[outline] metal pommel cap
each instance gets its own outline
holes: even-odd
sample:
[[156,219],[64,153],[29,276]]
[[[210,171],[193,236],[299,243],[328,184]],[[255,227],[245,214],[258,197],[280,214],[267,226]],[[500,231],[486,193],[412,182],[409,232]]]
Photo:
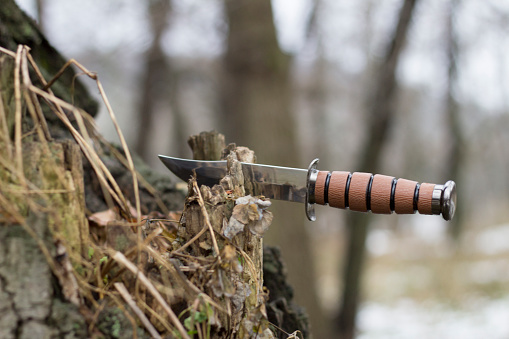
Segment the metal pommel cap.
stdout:
[[457,195],[456,194],[456,185],[454,181],[448,181],[443,185],[435,185],[432,196],[432,214],[438,215],[442,214],[443,218],[448,221],[452,219],[454,215],[455,211]]

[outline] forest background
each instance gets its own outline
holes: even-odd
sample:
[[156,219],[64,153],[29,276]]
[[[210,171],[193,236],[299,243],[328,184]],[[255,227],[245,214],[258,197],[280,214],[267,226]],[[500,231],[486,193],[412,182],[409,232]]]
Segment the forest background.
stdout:
[[[360,338],[419,337],[503,338],[509,336],[509,272],[509,209],[509,128],[509,4],[502,1],[448,0],[413,0],[357,1],[312,0],[237,1],[227,0],[119,1],[17,0],[20,5],[37,20],[50,42],[67,57],[76,59],[99,74],[131,147],[155,168],[167,173],[157,159],[157,153],[190,158],[186,136],[214,128],[226,135],[227,141],[250,147],[257,153],[259,162],[285,166],[306,167],[313,158],[320,157],[319,169],[369,171],[440,184],[450,179],[458,182],[458,214],[452,224],[431,216],[372,216],[361,218],[346,211],[317,207],[318,222],[306,222],[302,206],[276,202],[276,218],[266,242],[281,246],[298,302],[307,307],[317,339],[339,329],[346,338],[356,333]],[[99,114],[98,125],[106,137],[115,135],[104,114]]]

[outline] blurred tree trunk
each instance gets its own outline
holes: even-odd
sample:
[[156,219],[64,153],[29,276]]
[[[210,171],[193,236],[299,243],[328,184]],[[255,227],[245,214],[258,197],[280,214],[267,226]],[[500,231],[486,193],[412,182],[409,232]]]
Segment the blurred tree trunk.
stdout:
[[[318,136],[322,135],[322,137],[316,137],[312,139],[308,148],[312,150],[320,150],[321,154],[330,155],[330,139],[327,133],[328,131],[326,110],[327,104],[327,93],[328,87],[327,80],[328,64],[324,54],[323,37],[319,24],[319,13],[323,4],[323,0],[314,0],[306,29],[307,43],[316,45],[315,47],[317,56],[314,62],[310,82],[306,92],[307,96],[306,100],[309,104],[313,117],[313,125],[308,127],[311,131],[311,136]],[[330,167],[330,162],[327,158],[320,161],[320,168],[326,168]]]
[[[379,172],[381,152],[382,147],[387,137],[394,113],[394,106],[397,90],[396,71],[399,59],[404,47],[406,37],[417,0],[404,0],[398,19],[398,23],[382,63],[379,67],[373,83],[373,87],[368,94],[368,120],[367,137],[360,151],[360,160],[356,169],[362,171],[375,173]],[[343,299],[337,318],[336,326],[343,339],[355,338],[355,327],[361,287],[361,278],[365,256],[365,245],[370,215],[358,213],[348,213],[348,241],[344,277]]]
[[177,80],[171,72],[171,67],[161,46],[162,38],[164,32],[168,24],[168,19],[171,13],[171,4],[170,0],[150,0],[148,3],[148,9],[149,19],[153,40],[146,54],[144,69],[142,73],[142,80],[141,97],[139,101],[138,114],[139,120],[135,150],[145,161],[150,160],[145,157],[148,152],[153,135],[150,131],[153,129],[158,113],[171,111],[174,115],[174,140],[179,140],[181,148],[185,148],[185,141],[187,137],[181,127],[179,110],[176,103],[177,99]]
[[[449,4],[449,12],[447,18],[447,40],[446,44],[447,52],[448,71],[446,113],[449,151],[446,163],[448,166],[445,177],[455,180],[457,184],[460,178],[460,171],[464,156],[462,146],[464,145],[460,118],[460,110],[459,105],[454,95],[458,80],[457,58],[459,53],[455,25],[455,14],[457,11],[459,0],[451,0]],[[462,213],[461,203],[460,208],[456,207],[455,217],[448,223],[450,235],[456,243],[461,235]]]
[[44,25],[45,23],[44,18],[44,14],[45,0],[36,0],[36,1],[37,21],[39,29],[43,34],[45,32]]
[[[290,57],[282,52],[278,44],[270,0],[241,0],[237,1],[225,0],[225,7],[229,24],[228,45],[224,60],[225,75],[223,92],[224,116],[223,122],[227,138],[255,150],[260,162],[288,166],[298,166],[298,150],[296,146],[295,123],[291,110],[292,92],[290,77]],[[316,282],[311,245],[305,227],[304,206],[284,202],[275,204],[279,218],[275,220],[268,234],[268,241],[281,247],[284,259],[287,265],[290,284],[295,288],[295,296],[296,302],[306,307],[310,316],[312,330],[317,338],[325,338],[326,334],[319,332],[324,329],[322,312],[316,294]]]

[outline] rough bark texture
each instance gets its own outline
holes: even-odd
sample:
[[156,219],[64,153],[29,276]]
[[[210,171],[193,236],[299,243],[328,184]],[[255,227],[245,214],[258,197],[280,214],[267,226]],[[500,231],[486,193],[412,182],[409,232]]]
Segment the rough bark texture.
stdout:
[[[189,136],[188,143],[191,148],[193,152],[193,159],[198,160],[218,160],[222,159],[225,148],[225,136],[215,131],[209,132],[203,132],[198,135]],[[224,154],[225,156],[228,154]]]
[[[251,222],[247,222],[242,231],[229,239],[218,236],[217,241],[218,248],[223,251],[227,250],[230,243],[245,253],[247,257],[239,257],[242,269],[232,270],[225,270],[218,268],[217,275],[223,275],[223,281],[212,281],[210,295],[217,298],[217,302],[232,310],[231,318],[220,321],[228,330],[226,336],[216,336],[222,338],[231,335],[243,338],[250,337],[251,327],[258,322],[263,323],[260,307],[264,314],[266,296],[263,290],[262,237],[252,231]],[[228,154],[227,158],[229,165],[228,175],[221,181],[221,185],[217,185],[211,188],[203,186],[199,189],[206,203],[210,223],[218,235],[225,235],[225,227],[229,227],[231,223],[226,224],[240,208],[255,205],[232,205],[232,201],[227,198],[226,189],[233,192],[233,199],[245,196],[243,173],[238,161],[249,162],[254,158],[253,152],[246,149],[234,149]],[[201,206],[190,196],[184,215],[189,238],[193,237],[206,226]],[[220,147],[212,147],[198,151],[198,147],[193,148],[193,153],[198,153],[202,155],[208,160],[221,160],[214,157],[224,149],[224,136],[220,136],[216,133],[207,134],[203,133],[198,136],[193,136],[189,140],[201,141],[193,145],[215,145]],[[214,251],[211,235],[207,232],[193,244],[193,254],[197,256],[206,256],[210,251]],[[271,212],[263,212],[268,221],[266,227],[268,227],[272,218]],[[272,337],[271,332],[268,328],[259,335],[265,337]],[[231,285],[230,289],[226,284],[227,280]],[[224,298],[230,294],[234,296]],[[233,260],[237,261],[237,255]]]
[[[398,23],[382,64],[379,66],[372,92],[372,96],[368,98],[369,105],[368,116],[369,126],[366,134],[367,138],[361,151],[361,160],[356,168],[360,171],[371,173],[379,173],[381,150],[387,136],[394,113],[394,99],[397,91],[396,70],[401,53],[403,49],[413,13],[417,0],[404,0],[400,11]],[[369,214],[351,213],[348,217],[348,238],[344,276],[343,298],[340,310],[337,316],[336,326],[342,338],[346,339],[355,338],[356,315],[357,314],[362,284],[362,272],[365,259],[365,246],[370,216]]]
[[[246,333],[243,318],[251,319],[249,314],[258,314],[257,308],[261,306],[266,310],[269,321],[289,333],[300,331],[305,338],[309,338],[308,316],[302,308],[293,303],[293,290],[286,280],[286,272],[279,249],[268,247],[263,248],[262,238],[247,227],[231,240],[236,247],[241,249],[250,257],[256,272],[249,272],[249,265],[244,265],[244,270],[241,276],[233,279],[242,290],[247,289],[241,284],[245,284],[253,296],[258,295],[258,298],[247,297],[243,307],[233,306],[234,311],[230,323],[231,329],[240,328],[234,336],[244,337]],[[214,131],[200,133],[189,138],[189,142],[196,157],[201,160],[214,160],[227,159],[229,164],[229,175],[213,188],[201,187],[202,194],[207,204],[211,223],[219,235],[224,229],[224,218],[231,220],[232,215],[235,217],[240,209],[233,208],[226,198],[225,190],[232,192],[233,196],[244,196],[244,178],[237,161],[252,162],[255,158],[253,152],[246,148],[231,144],[225,147],[224,136]],[[189,232],[188,236],[192,237],[204,227],[203,217],[198,204],[194,202],[187,205],[185,213],[186,226]],[[205,233],[193,246],[193,252],[197,255],[203,255],[210,251],[209,247],[203,248],[203,244],[211,244],[210,236]],[[223,248],[228,242],[225,238],[218,237],[219,248]],[[269,292],[268,298],[260,289],[262,282]],[[279,338],[287,338],[285,332],[279,332]],[[278,333],[277,329],[272,332]]]
[[[0,7],[0,46],[15,52],[19,44],[25,44],[31,48],[31,54],[47,80],[51,79],[60,69],[66,63],[66,59],[55,49],[50,44],[30,17],[20,10],[13,0],[5,0]],[[75,106],[82,109],[90,115],[94,117],[98,110],[98,105],[80,79],[75,80],[76,73],[69,67],[51,87],[56,96],[67,102],[73,102]],[[176,209],[183,200],[183,194],[175,189],[174,184],[165,176],[155,173],[139,159],[135,159],[137,168],[145,178],[160,194],[161,198],[169,209]],[[86,202],[87,209],[93,213],[108,208],[105,197],[89,162],[83,158],[85,178]],[[99,146],[102,150],[105,163],[110,170],[113,176],[123,187],[131,201],[134,202],[132,183],[132,177],[124,164],[117,159],[112,152],[114,151],[122,153],[121,149],[111,150],[104,144]],[[5,90],[1,93],[7,109],[14,111],[13,85],[11,80],[14,66],[9,60],[6,64],[0,60],[0,77]],[[52,139],[72,139],[71,135],[54,113],[50,110],[49,106],[41,102],[45,120],[47,121]],[[142,203],[146,208],[143,212],[162,209],[147,189],[142,187],[140,192]],[[24,119],[27,132],[32,123],[30,117],[26,115]],[[75,124],[74,115],[69,114],[68,118]],[[34,85],[38,85],[36,77],[32,76]],[[12,127],[14,114],[11,114],[10,126]]]
[[[68,193],[55,193],[49,200],[52,213],[36,210],[27,206],[26,226],[34,232],[30,235],[24,226],[17,224],[4,224],[0,226],[0,338],[46,338],[53,337],[82,338],[87,336],[88,332],[85,320],[78,310],[77,306],[66,300],[70,298],[77,301],[76,286],[65,272],[64,263],[69,258],[61,257],[62,261],[58,261],[59,255],[56,248],[54,235],[57,231],[70,246],[79,247],[83,237],[88,237],[88,224],[85,218],[84,207],[81,156],[76,157],[80,152],[76,145],[70,143],[60,144],[50,144],[51,153],[44,152],[42,144],[32,143],[25,148],[24,160],[26,178],[43,190],[66,190]],[[51,270],[48,260],[41,251],[41,246],[47,248],[56,265],[55,272]],[[64,230],[55,230],[56,225],[62,225],[62,220],[66,226]],[[48,204],[48,200],[41,200],[40,204]],[[5,178],[6,173],[0,170],[0,175]],[[78,253],[83,249],[75,248]]]

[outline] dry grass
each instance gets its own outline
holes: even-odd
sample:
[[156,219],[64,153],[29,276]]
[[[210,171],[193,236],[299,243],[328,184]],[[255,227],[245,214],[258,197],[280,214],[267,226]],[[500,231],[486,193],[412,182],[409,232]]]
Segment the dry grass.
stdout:
[[[152,194],[158,194],[137,172],[125,140],[97,75],[72,59],[50,80],[45,79],[26,46],[20,46],[15,53],[0,47],[0,56],[14,59],[13,83],[14,87],[14,118],[1,99],[0,102],[0,222],[7,224],[19,224],[36,240],[48,263],[63,287],[69,300],[89,311],[88,321],[90,333],[96,333],[95,324],[107,301],[118,306],[135,327],[141,324],[154,338],[160,334],[187,338],[196,335],[200,338],[211,337],[211,326],[217,326],[219,320],[229,322],[232,312],[229,297],[216,297],[210,294],[210,286],[218,271],[228,272],[232,256],[219,248],[218,241],[223,245],[225,241],[212,227],[199,189],[194,182],[194,194],[205,220],[204,228],[193,237],[182,237],[178,213],[169,213],[161,199],[156,200],[164,213],[151,217],[142,215],[138,183]],[[58,216],[59,210],[51,210],[56,196],[70,196],[76,189],[65,181],[56,188],[47,189],[29,180],[24,157],[28,141],[37,141],[45,154],[51,154],[53,141],[43,111],[43,105],[49,107],[65,126],[92,167],[113,215],[112,220],[103,220],[106,225],[114,225],[122,237],[134,238],[126,250],[119,251],[112,244],[102,240],[100,234],[106,227],[95,222],[90,235],[81,246],[87,253],[71,247],[64,234],[58,233],[70,226],[65,219]],[[123,154],[110,145],[97,133],[91,115],[55,96],[50,88],[66,69],[75,66],[82,74],[95,82],[121,142]],[[27,222],[28,211],[40,211],[54,216],[54,237],[60,243],[60,253],[66,253],[71,260],[65,265],[56,261],[48,247]],[[99,154],[98,145],[105,145],[130,173],[134,190],[134,209]],[[201,257],[191,256],[185,251],[207,231],[213,250],[213,256]],[[238,246],[233,245],[234,261],[242,257],[258,292],[263,290],[251,258]],[[65,178],[67,174],[57,160],[49,156],[48,170],[58,178]],[[23,131],[23,115],[25,111],[33,122],[33,130]],[[173,311],[175,304],[189,305],[178,314]],[[156,273],[145,270],[148,264],[157,268]],[[36,77],[40,87],[33,85],[32,77]],[[75,218],[85,218],[84,212]],[[257,301],[255,307],[265,306]],[[12,134],[9,124],[13,120]]]

